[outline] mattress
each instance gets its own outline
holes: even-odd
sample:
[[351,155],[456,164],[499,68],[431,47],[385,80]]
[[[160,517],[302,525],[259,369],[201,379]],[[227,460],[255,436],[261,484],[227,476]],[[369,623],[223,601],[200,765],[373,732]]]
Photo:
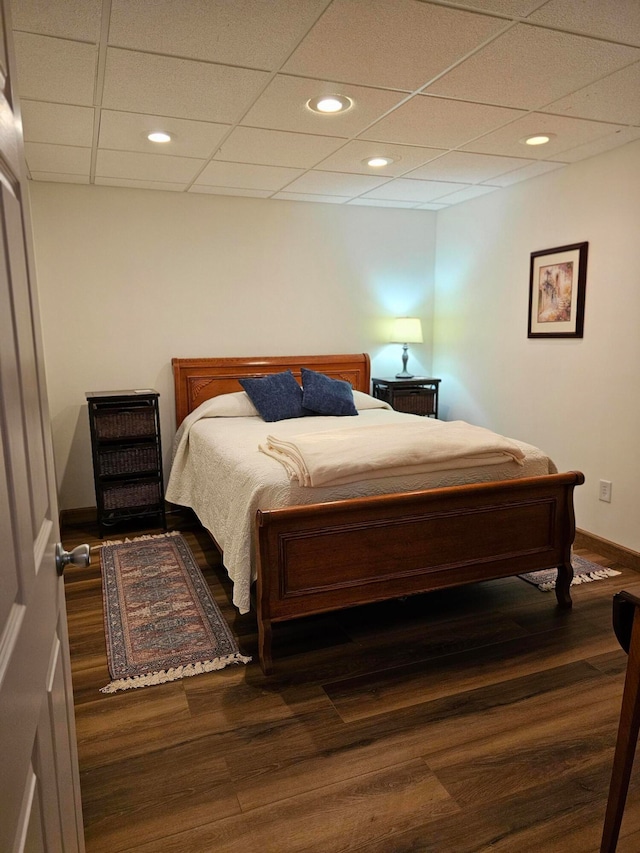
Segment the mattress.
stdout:
[[[524,455],[523,464],[499,456],[486,464],[469,467],[443,467],[417,474],[387,472],[383,475],[344,484],[315,487],[301,486],[290,479],[283,464],[258,449],[275,430],[282,437],[343,428],[347,420],[351,426],[357,418],[331,417],[311,417],[286,420],[270,425],[257,416],[216,416],[216,405],[200,418],[197,411],[187,418],[176,438],[174,460],[168,482],[166,497],[170,502],[192,508],[202,524],[212,535],[223,552],[223,563],[233,584],[233,602],[242,614],[249,610],[251,585],[256,577],[254,526],[256,511],[352,498],[542,475],[556,472],[556,467],[545,453],[531,445],[516,440]],[[377,401],[378,408],[359,409],[358,424],[370,425],[406,422],[419,416],[395,412]],[[236,407],[229,411],[244,411],[243,407]]]

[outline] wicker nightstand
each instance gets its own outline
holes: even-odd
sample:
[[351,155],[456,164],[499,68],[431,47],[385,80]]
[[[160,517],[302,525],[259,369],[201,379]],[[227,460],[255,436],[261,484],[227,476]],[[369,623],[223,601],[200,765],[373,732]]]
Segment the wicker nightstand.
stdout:
[[98,519],[101,537],[106,529],[132,519],[157,517],[165,530],[166,526],[158,404],[159,393],[146,388],[142,391],[131,390],[104,392],[87,392]]
[[438,417],[438,398],[440,379],[420,377],[414,377],[410,379],[388,379],[372,378],[372,384],[373,388],[372,395],[390,404],[395,410],[423,416]]

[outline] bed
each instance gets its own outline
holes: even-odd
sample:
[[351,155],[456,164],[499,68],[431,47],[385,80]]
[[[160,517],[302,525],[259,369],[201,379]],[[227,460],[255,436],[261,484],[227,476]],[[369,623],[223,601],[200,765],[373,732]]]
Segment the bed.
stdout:
[[[234,585],[234,602],[242,612],[249,608],[249,588],[254,580],[260,663],[265,673],[272,672],[272,632],[274,623],[333,610],[543,569],[557,568],[556,598],[559,607],[571,608],[571,547],[575,533],[573,489],[585,481],[581,472],[557,473],[551,461],[538,449],[519,442],[527,457],[524,465],[482,465],[476,470],[442,470],[426,475],[388,477],[366,481],[364,490],[355,482],[312,489],[290,483],[279,463],[256,449],[261,436],[293,421],[265,424],[258,418],[200,417],[199,412],[211,408],[235,416],[224,408],[242,397],[240,380],[269,376],[290,370],[298,380],[303,369],[348,382],[364,406],[357,421],[387,417],[369,409],[370,365],[368,354],[250,358],[173,358],[177,433],[189,451],[188,465],[197,482],[187,490],[175,473],[177,441],[167,494],[169,502],[191,506],[222,552],[223,561]],[[214,448],[220,440],[237,453],[233,465]],[[300,418],[312,429],[324,428],[336,419]],[[212,512],[210,494],[226,484],[228,491]],[[237,525],[246,524],[250,536],[238,536],[242,546],[236,544]],[[276,484],[263,485],[267,474],[276,476]],[[256,462],[258,487],[253,481]]]

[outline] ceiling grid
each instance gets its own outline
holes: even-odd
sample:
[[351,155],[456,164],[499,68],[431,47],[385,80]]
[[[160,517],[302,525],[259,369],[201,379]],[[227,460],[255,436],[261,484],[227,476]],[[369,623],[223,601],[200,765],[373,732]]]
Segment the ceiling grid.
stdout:
[[[33,181],[53,181],[332,203],[438,210],[640,139],[640,4],[635,0],[506,0],[235,0],[57,0],[53,4],[21,0],[14,3],[13,20],[28,172]],[[331,94],[350,98],[352,108],[329,116],[312,112],[308,100]],[[162,129],[173,137],[166,145],[148,141],[147,133]],[[522,140],[540,132],[550,136],[547,145],[528,146]],[[388,160],[376,169],[366,163],[374,155]]]

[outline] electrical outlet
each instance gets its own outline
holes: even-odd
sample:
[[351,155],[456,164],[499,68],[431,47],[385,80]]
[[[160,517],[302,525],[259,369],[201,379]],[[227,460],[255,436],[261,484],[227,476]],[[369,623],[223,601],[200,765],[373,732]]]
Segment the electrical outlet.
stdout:
[[605,480],[600,480],[599,487],[599,500],[606,502],[611,502],[612,490],[612,482]]

